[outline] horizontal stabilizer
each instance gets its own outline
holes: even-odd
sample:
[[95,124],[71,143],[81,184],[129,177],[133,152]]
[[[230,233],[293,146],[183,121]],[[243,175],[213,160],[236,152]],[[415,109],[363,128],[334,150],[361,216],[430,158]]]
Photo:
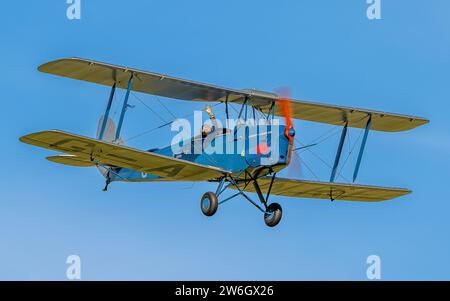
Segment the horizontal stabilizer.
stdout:
[[72,155],[59,155],[55,156],[51,156],[46,158],[48,160],[55,163],[62,164],[70,166],[79,167],[91,167],[96,166],[95,163],[94,163],[87,159]]
[[[336,183],[321,182],[290,179],[276,178],[274,182],[270,193],[275,195],[302,198],[337,200],[372,202],[378,202],[392,199],[411,193],[409,189],[380,187],[363,185]],[[262,191],[266,194],[270,186],[271,177],[257,179],[258,183]],[[248,185],[244,191],[255,192],[254,185]],[[241,187],[242,189],[244,184],[243,183]]]

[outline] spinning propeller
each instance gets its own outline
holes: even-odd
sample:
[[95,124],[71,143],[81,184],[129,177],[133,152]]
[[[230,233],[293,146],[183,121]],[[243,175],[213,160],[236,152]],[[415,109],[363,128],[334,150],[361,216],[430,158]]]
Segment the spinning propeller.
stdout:
[[310,147],[315,145],[315,144],[304,146],[299,147],[295,147],[294,138],[296,133],[294,127],[292,115],[292,107],[290,97],[290,92],[288,88],[283,88],[276,91],[280,97],[278,103],[281,114],[284,118],[285,124],[285,129],[284,134],[289,140],[289,145],[290,143],[288,154],[288,164],[292,167],[288,171],[289,173],[293,172],[297,175],[302,172],[301,163],[300,163],[298,154],[295,152],[298,150]]
[[290,93],[288,88],[283,88],[278,90],[278,93],[280,97],[278,103],[281,113],[281,114],[284,118],[285,122],[285,129],[284,134],[289,140],[290,147],[288,156],[290,158],[293,147],[295,134],[295,130],[293,126],[291,101],[289,97]]

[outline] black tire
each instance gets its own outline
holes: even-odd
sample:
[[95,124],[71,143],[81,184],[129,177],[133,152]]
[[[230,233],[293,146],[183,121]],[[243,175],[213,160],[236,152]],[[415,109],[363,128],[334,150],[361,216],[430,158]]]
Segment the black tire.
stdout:
[[217,210],[218,206],[218,199],[215,193],[211,192],[207,192],[202,196],[201,201],[201,209],[204,215],[209,216],[211,216],[215,214]]
[[281,206],[277,203],[273,203],[268,206],[265,214],[264,215],[264,220],[267,226],[271,227],[275,227],[280,221],[282,217],[282,210]]

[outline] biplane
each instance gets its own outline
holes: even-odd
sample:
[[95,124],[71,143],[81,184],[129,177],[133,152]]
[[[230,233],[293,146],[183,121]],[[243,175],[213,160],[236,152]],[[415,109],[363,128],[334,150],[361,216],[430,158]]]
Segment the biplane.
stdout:
[[[67,58],[43,64],[37,69],[42,72],[111,87],[105,111],[99,122],[96,139],[58,130],[41,131],[21,137],[21,142],[63,153],[46,158],[52,162],[77,167],[97,167],[105,178],[106,184],[104,190],[114,181],[135,182],[170,181],[205,181],[217,183],[217,190],[204,193],[200,200],[201,211],[207,216],[213,216],[220,205],[240,195],[263,213],[266,226],[273,227],[281,221],[282,209],[278,203],[268,201],[270,195],[304,198],[374,202],[389,200],[411,193],[409,189],[381,187],[354,184],[358,174],[369,131],[397,132],[409,130],[428,123],[427,119],[411,116],[290,99],[273,93],[255,90],[230,89],[155,73],[78,58]],[[126,146],[121,136],[124,117],[129,106],[128,101],[131,91],[149,94],[178,100],[202,102],[213,102],[225,104],[225,115],[229,117],[229,105],[239,105],[240,109],[238,119],[247,119],[247,109],[260,112],[267,120],[265,143],[270,145],[274,143],[271,139],[277,139],[278,155],[275,159],[263,160],[267,153],[261,153],[257,142],[258,152],[251,152],[247,145],[242,152],[218,154],[202,151],[194,155],[190,153],[174,153],[172,146],[156,149],[142,150]],[[333,125],[343,126],[329,182],[292,179],[277,177],[277,173],[289,165],[293,148],[294,129],[292,119],[296,119]],[[353,183],[336,183],[335,178],[348,128],[360,128],[363,134],[353,174]],[[244,131],[244,135],[236,135],[236,129],[214,130],[215,134],[212,140],[224,139],[224,144],[250,140],[249,132]],[[109,115],[116,89],[125,89],[125,93],[117,126]],[[285,117],[284,125],[270,127],[276,117]],[[222,194],[228,189],[233,189],[233,194],[225,198]],[[193,135],[192,141],[204,138]],[[261,133],[257,131],[256,138],[262,138]]]

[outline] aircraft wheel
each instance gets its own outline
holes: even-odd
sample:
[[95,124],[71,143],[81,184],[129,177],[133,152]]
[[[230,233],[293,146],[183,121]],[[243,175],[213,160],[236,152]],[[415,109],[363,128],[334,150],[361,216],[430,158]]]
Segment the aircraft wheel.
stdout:
[[218,199],[215,193],[211,192],[207,192],[202,196],[201,201],[201,209],[204,215],[209,216],[211,216],[215,214],[217,210],[218,206]]
[[282,210],[281,206],[277,203],[273,203],[268,206],[265,214],[264,215],[264,220],[267,226],[272,227],[277,226],[280,221],[282,217]]

